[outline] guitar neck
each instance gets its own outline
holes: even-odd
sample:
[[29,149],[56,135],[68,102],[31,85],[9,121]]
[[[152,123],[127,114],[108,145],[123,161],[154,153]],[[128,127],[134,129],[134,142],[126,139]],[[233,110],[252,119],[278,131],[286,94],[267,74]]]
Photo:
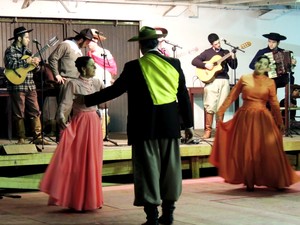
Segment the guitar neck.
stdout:
[[220,64],[225,60],[231,56],[231,53],[229,53],[227,54],[217,61],[217,64]]
[[49,44],[46,44],[43,48],[39,49],[41,50],[39,51],[32,56],[33,57],[39,57],[40,55],[41,54],[45,51],[50,47]]

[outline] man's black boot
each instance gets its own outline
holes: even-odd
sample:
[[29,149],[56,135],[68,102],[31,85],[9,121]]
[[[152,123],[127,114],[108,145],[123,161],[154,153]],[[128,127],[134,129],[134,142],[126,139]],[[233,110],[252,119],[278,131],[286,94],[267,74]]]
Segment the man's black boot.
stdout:
[[148,204],[144,206],[144,210],[147,216],[147,218],[146,216],[147,221],[141,225],[159,225],[158,220],[158,210],[156,205],[150,204]]
[[174,219],[173,214],[173,213],[175,209],[175,201],[163,200],[162,205],[162,215],[158,220],[159,224],[167,225],[171,225],[172,224]]

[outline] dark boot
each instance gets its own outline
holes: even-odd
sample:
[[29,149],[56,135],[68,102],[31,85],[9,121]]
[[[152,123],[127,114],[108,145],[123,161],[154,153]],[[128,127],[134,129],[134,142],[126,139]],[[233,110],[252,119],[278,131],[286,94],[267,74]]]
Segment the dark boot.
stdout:
[[51,145],[51,143],[47,141],[42,139],[41,126],[40,117],[35,117],[30,119],[31,121],[30,120],[31,124],[31,127],[33,131],[33,143],[38,145],[42,144],[47,145]]
[[175,201],[163,200],[162,205],[162,215],[158,220],[159,224],[167,225],[171,225],[172,224],[174,219],[173,214],[173,213],[175,209]]
[[147,221],[141,225],[159,225],[158,220],[158,211],[157,206],[152,204],[149,204],[144,206],[144,212],[146,213],[147,217],[146,216]]
[[205,139],[211,138],[212,127],[214,114],[213,113],[209,113],[205,112],[205,127],[204,136],[203,134],[202,138]]
[[18,140],[17,144],[25,144],[26,135],[25,134],[25,128],[24,119],[17,119],[16,122],[16,128]]

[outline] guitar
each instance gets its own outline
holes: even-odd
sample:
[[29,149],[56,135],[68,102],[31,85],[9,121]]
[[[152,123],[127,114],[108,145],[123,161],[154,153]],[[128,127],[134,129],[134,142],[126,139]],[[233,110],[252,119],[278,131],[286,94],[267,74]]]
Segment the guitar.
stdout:
[[[32,64],[27,67],[26,68],[22,67],[15,69],[5,69],[4,73],[6,78],[12,83],[16,85],[22,84],[25,80],[28,72],[29,72],[35,69],[36,67]],[[49,40],[48,44],[47,44],[42,48],[41,49],[39,54],[39,52],[38,52],[31,57],[38,57],[40,53],[41,53],[48,49],[50,47],[54,46],[60,40],[55,36]],[[26,59],[30,57],[29,55],[23,55],[21,59]]]
[[[209,61],[204,61],[204,63],[209,63],[213,64],[213,68],[211,70],[199,68],[196,69],[196,74],[200,80],[204,83],[211,83],[215,78],[215,77],[222,69],[221,63],[232,55],[229,53],[222,57],[220,55],[216,55],[212,57]],[[246,42],[239,47],[240,49],[244,49],[250,46],[251,46],[251,42]]]

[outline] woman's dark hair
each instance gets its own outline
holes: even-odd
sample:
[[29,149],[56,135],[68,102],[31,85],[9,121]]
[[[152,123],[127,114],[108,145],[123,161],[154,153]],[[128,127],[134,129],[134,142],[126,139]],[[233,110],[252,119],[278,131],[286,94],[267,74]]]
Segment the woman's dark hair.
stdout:
[[267,59],[268,60],[268,64],[270,64],[270,58],[269,57],[265,55],[262,55],[258,57],[256,61],[257,62],[261,60],[262,59]]
[[86,67],[88,63],[89,60],[92,59],[91,57],[87,56],[81,56],[83,57],[78,57],[75,62],[75,65],[77,69],[80,73],[81,74],[83,73],[82,68],[82,67]]

